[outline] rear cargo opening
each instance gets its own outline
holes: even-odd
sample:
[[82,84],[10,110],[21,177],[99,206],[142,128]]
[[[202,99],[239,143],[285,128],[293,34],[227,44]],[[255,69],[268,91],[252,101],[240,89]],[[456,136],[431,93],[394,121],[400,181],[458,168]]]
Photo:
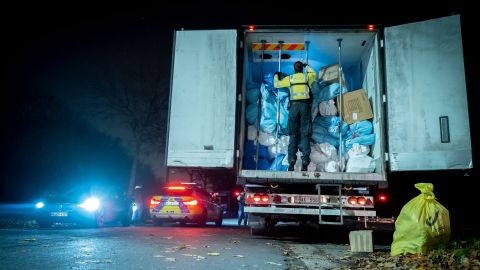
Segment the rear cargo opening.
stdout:
[[[278,182],[317,183],[339,182],[344,183],[384,183],[386,179],[384,152],[384,130],[381,65],[378,35],[376,31],[359,30],[325,31],[273,30],[261,29],[254,32],[245,32],[243,68],[242,93],[243,98],[239,142],[240,146],[239,179],[252,183]],[[299,152],[294,172],[287,171],[288,163],[286,156],[288,145],[286,126],[288,115],[288,89],[275,89],[272,85],[273,73],[279,71],[279,41],[283,42],[280,70],[288,75],[293,74],[293,64],[297,61],[307,62],[307,49],[306,42],[310,42],[308,48],[308,64],[316,72],[317,80],[312,87],[313,98],[312,107],[312,121],[311,162],[307,172],[300,172],[301,161]],[[357,90],[363,89],[374,116],[362,119],[362,114],[353,113],[349,114],[351,124],[342,125],[342,141],[338,132],[339,106],[338,94],[342,88],[343,115],[348,115],[348,111],[356,106],[360,106],[357,99],[362,92]],[[341,53],[341,63],[344,79],[340,85],[339,80],[328,78],[328,72],[338,75],[337,68],[331,66],[339,63],[339,50]],[[340,51],[338,39],[342,39]],[[341,164],[340,153],[345,161]]]

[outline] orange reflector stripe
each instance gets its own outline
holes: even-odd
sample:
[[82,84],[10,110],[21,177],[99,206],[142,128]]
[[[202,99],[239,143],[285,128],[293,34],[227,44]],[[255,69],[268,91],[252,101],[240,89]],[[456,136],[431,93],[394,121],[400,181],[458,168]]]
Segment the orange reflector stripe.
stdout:
[[[264,43],[266,44],[258,43],[253,43],[252,46],[252,51],[261,51],[263,47],[264,44],[265,48],[265,51],[278,51],[280,48],[280,44],[276,43]],[[284,43],[281,50],[285,51],[304,50],[304,46],[305,47],[303,43]]]

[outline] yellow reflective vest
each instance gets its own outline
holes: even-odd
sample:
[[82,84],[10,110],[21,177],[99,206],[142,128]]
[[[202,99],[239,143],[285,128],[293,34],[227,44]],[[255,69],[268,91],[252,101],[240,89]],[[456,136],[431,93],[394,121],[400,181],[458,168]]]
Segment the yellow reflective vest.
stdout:
[[313,82],[316,78],[316,75],[312,68],[308,66],[306,67],[307,73],[296,73],[292,75],[286,77],[279,81],[277,75],[274,76],[274,88],[280,88],[289,87],[290,91],[290,100],[294,101],[297,100],[305,100],[310,98],[309,90]]

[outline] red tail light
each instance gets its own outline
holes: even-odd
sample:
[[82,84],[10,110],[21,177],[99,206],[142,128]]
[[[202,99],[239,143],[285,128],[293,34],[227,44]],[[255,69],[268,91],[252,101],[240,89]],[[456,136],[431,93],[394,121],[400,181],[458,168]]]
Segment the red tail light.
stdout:
[[373,205],[373,203],[371,199],[367,199],[366,204],[367,205]]
[[366,205],[367,200],[366,199],[366,198],[362,196],[363,197],[358,197],[357,199],[357,203],[361,205]]
[[256,26],[250,25],[249,24],[248,28],[250,32],[254,31],[255,27]]
[[273,202],[276,203],[281,203],[281,196],[279,195],[275,195],[273,198]]
[[[248,194],[246,198],[246,203],[251,204],[261,205],[264,204],[269,204],[270,202],[270,196],[267,194]],[[280,200],[281,200],[280,196],[279,199]]]
[[184,190],[187,189],[183,186],[170,186],[166,188],[169,190],[180,190],[178,191],[182,190]]
[[350,196],[348,199],[348,203],[352,205],[356,205],[357,203],[357,198],[353,196]]
[[381,193],[378,197],[378,200],[381,202],[387,202],[388,198],[386,195],[382,194]]
[[198,201],[195,199],[194,199],[190,201],[183,201],[183,204],[190,206],[194,206],[198,204]]
[[152,197],[150,200],[150,205],[156,205],[160,204],[160,200],[157,200]]
[[234,195],[237,196],[241,195],[240,194],[240,192],[238,191],[234,191]]

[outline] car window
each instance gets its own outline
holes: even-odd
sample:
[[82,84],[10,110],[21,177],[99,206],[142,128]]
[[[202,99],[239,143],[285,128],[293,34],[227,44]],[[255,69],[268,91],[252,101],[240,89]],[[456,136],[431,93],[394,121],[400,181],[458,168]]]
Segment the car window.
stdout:
[[213,199],[211,195],[206,191],[201,189],[197,189],[199,190],[196,190],[199,195],[200,196],[201,196],[203,200],[210,201],[214,200]]
[[191,189],[179,190],[173,190],[165,188],[164,188],[162,192],[162,195],[173,196],[190,196],[192,195],[192,191]]

